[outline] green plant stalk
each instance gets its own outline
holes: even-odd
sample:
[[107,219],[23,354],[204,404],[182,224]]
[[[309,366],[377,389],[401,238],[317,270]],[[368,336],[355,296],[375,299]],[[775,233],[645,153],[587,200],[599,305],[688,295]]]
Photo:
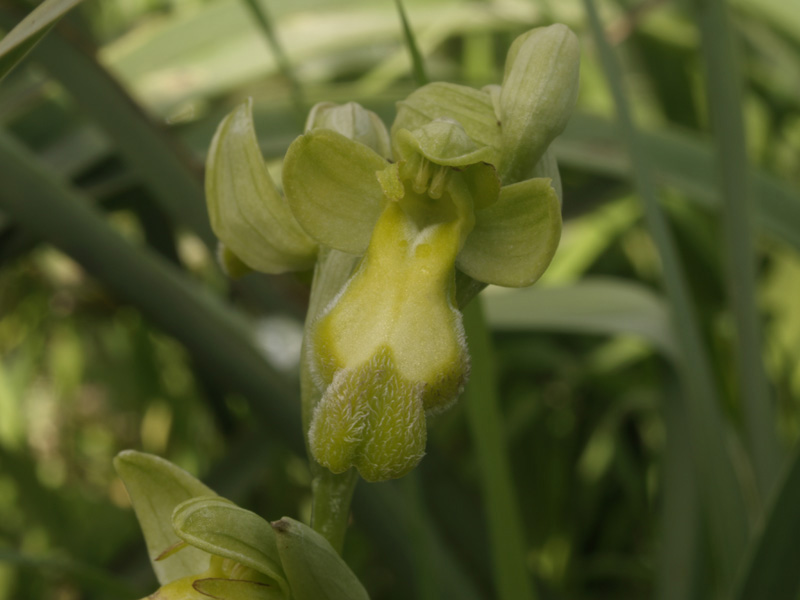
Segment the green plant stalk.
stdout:
[[719,0],[694,1],[702,35],[702,46],[705,65],[707,98],[717,152],[720,190],[723,201],[722,220],[724,232],[727,285],[737,331],[736,342],[737,373],[745,418],[745,430],[761,498],[766,498],[779,472],[781,457],[775,426],[776,422],[769,383],[763,365],[761,335],[756,299],[755,255],[752,229],[753,213],[745,134],[742,116],[742,91],[728,12],[723,1]]
[[482,489],[487,508],[490,541],[497,596],[498,600],[533,600],[535,595],[525,560],[526,547],[523,535],[524,528],[516,498],[497,393],[491,342],[484,317],[480,298],[476,298],[464,309],[464,323],[468,338],[472,362],[470,381],[463,396],[480,469]]
[[719,408],[718,391],[672,234],[659,205],[646,150],[633,122],[627,97],[624,92],[621,69],[605,36],[594,1],[584,0],[587,16],[597,44],[603,69],[614,99],[618,118],[631,160],[633,181],[643,201],[646,221],[662,262],[666,291],[674,312],[673,317],[683,356],[678,371],[686,396],[697,475],[710,535],[711,561],[717,575],[720,588],[727,589],[732,585],[748,538],[748,513],[741,488],[727,449],[727,431]]

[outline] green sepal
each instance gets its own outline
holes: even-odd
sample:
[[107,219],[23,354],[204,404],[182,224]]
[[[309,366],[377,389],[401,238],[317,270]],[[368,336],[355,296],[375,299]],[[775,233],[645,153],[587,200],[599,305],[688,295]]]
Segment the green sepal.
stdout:
[[353,572],[325,538],[309,527],[287,516],[271,524],[276,533],[277,545],[285,572],[292,590],[293,600],[369,600],[368,594]]
[[362,255],[368,245],[372,230],[385,204],[385,198],[375,173],[387,168],[388,162],[372,149],[339,133],[325,129],[316,129],[298,138],[288,148],[283,167],[283,185],[292,211],[300,224],[311,237],[321,244],[345,252]]
[[177,535],[186,542],[211,554],[230,559],[265,575],[274,580],[285,594],[289,593],[287,582],[280,565],[280,560],[275,543],[275,535],[269,523],[251,511],[245,510],[226,500],[219,498],[194,498],[183,503],[176,507],[172,516],[172,524]]
[[125,485],[144,536],[153,568],[159,582],[163,585],[181,578],[203,572],[208,569],[210,556],[205,552],[196,548],[188,547],[162,560],[156,560],[164,551],[181,541],[174,531],[172,525],[172,514],[176,506],[187,500],[197,496],[216,496],[213,491],[187,472],[159,457],[126,449],[114,459],[115,469]]
[[313,266],[316,256],[316,245],[299,226],[286,202],[276,187],[268,171],[259,148],[252,118],[252,99],[230,112],[220,124],[211,143],[207,159],[205,185],[208,209],[212,228],[217,237],[242,261],[254,270],[270,273],[305,270]]
[[229,248],[221,242],[218,243],[217,259],[225,274],[232,279],[238,279],[254,271],[246,264]]
[[388,132],[384,123],[377,114],[364,108],[357,103],[351,102],[341,105],[329,102],[321,102],[312,107],[306,122],[305,133],[317,128],[329,129],[341,134],[350,139],[364,144],[386,159],[391,159],[391,144]]
[[457,265],[460,270],[474,279],[487,283],[509,287],[524,287],[532,284],[541,276],[551,261],[560,240],[561,228],[560,202],[557,194],[551,185],[551,179],[538,178],[503,187],[496,203],[476,213],[476,223],[458,257]]
[[550,26],[534,29],[520,36],[513,42],[507,57],[504,78],[499,97],[499,120],[501,124],[501,158],[497,166],[504,185],[527,179],[532,168],[540,159],[551,142],[563,131],[576,103],[579,80],[580,47],[576,36],[565,25],[555,24]]
[[551,146],[534,167],[530,176],[525,179],[540,178],[547,178],[551,179],[551,185],[556,193],[559,201],[559,205],[563,206],[563,194],[560,174],[556,159],[555,153]]
[[402,129],[413,131],[436,119],[451,119],[457,121],[464,129],[469,138],[480,146],[488,146],[492,151],[491,155],[483,160],[495,165],[499,156],[501,129],[489,93],[464,86],[448,83],[437,82],[426,85],[418,89],[397,105],[397,115],[391,129],[396,154],[396,133]]
[[287,600],[288,596],[274,586],[269,584],[243,580],[219,578],[205,578],[195,580],[192,585],[195,590],[208,597],[218,600]]

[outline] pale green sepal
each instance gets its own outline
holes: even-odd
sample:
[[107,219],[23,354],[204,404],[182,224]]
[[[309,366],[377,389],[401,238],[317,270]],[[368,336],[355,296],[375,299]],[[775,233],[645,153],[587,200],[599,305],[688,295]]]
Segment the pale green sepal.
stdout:
[[464,86],[448,83],[437,82],[426,85],[413,92],[407,99],[398,103],[396,118],[391,129],[393,138],[400,129],[413,131],[436,119],[452,119],[460,123],[469,137],[480,146],[488,146],[494,150],[486,161],[495,164],[499,152],[501,130],[489,93]]
[[306,133],[316,128],[329,129],[341,134],[348,138],[361,143],[369,147],[386,159],[391,159],[391,144],[388,132],[384,123],[377,114],[364,108],[357,103],[351,102],[341,105],[329,102],[321,102],[312,107],[307,120],[305,128]]
[[210,221],[215,234],[236,256],[252,269],[267,273],[278,273],[308,269],[314,264],[317,247],[298,224],[269,174],[258,145],[252,118],[252,99],[233,110],[221,123],[212,141],[207,159],[205,186]]
[[555,153],[551,146],[534,167],[530,176],[525,179],[542,178],[547,178],[551,179],[551,185],[555,191],[559,201],[559,205],[563,206],[563,194],[560,174],[556,159]]
[[233,560],[273,579],[288,596],[288,588],[285,577],[281,568],[273,531],[269,523],[254,513],[239,507],[221,498],[198,498],[187,501],[176,507],[172,517],[172,524],[177,535],[186,542],[211,554]]
[[388,162],[372,149],[341,134],[327,129],[316,129],[298,138],[289,146],[283,165],[283,180],[285,192],[291,209],[300,224],[311,237],[321,244],[338,250],[355,254],[363,254],[368,245],[372,230],[385,204],[385,198],[375,173],[388,167]]
[[219,241],[217,253],[217,259],[224,272],[229,278],[238,279],[254,271],[247,265],[229,248]]
[[500,95],[499,117],[502,131],[501,160],[497,165],[503,184],[521,182],[541,157],[549,145],[563,130],[573,110],[578,94],[580,49],[577,37],[564,25],[556,24],[548,27],[534,29],[516,39],[508,53],[505,75]]
[[557,248],[561,231],[561,216],[559,199],[548,178],[540,178],[525,181],[502,188],[499,199],[494,205],[477,212],[475,225],[459,255],[456,264],[461,271],[479,281],[507,287],[524,287],[532,284],[540,277],[549,264]]
[[288,517],[283,518],[271,524],[276,532],[277,544],[283,566],[290,584],[293,600],[369,600],[368,594],[353,572],[325,538],[309,527]]
[[160,561],[154,560],[167,549],[181,541],[174,531],[172,525],[172,512],[178,504],[197,496],[216,496],[213,491],[187,472],[159,457],[126,449],[114,459],[115,469],[125,485],[144,535],[153,568],[159,582],[163,585],[186,576],[204,572],[209,567],[209,555],[200,549],[188,547]]
[[197,579],[193,584],[194,589],[208,597],[218,600],[288,600],[288,596],[275,586],[268,584],[244,580],[217,578]]

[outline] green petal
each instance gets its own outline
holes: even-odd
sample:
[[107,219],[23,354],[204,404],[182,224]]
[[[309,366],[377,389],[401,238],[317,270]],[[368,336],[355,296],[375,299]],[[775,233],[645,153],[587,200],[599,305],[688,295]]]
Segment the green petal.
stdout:
[[387,161],[367,146],[328,129],[315,129],[293,141],[287,152],[283,168],[283,185],[292,211],[300,224],[311,237],[321,244],[338,250],[361,255],[367,248],[372,230],[382,210],[385,200],[375,172],[383,170],[388,166]]
[[561,231],[560,202],[549,178],[540,178],[525,181],[502,188],[499,200],[494,204],[476,213],[476,223],[458,257],[457,265],[460,270],[474,279],[492,284],[510,287],[521,287],[533,284],[547,268],[557,248]]
[[282,591],[271,585],[251,581],[217,578],[197,579],[193,584],[195,590],[207,596],[217,600],[286,600],[287,596]]
[[270,177],[259,148],[252,119],[252,99],[230,113],[220,124],[210,146],[206,169],[206,196],[212,228],[219,239],[250,268],[267,273],[276,273],[308,269],[313,265],[316,255],[316,246],[300,227]]
[[266,575],[275,580],[281,589],[288,594],[288,587],[281,567],[273,530],[269,523],[254,513],[241,508],[221,498],[196,498],[183,503],[176,508],[172,516],[172,523],[177,535],[186,542],[211,554],[228,558]]
[[276,534],[278,548],[284,569],[289,580],[294,600],[369,600],[367,593],[357,578],[344,561],[324,537],[307,526],[287,516],[272,524]]
[[181,541],[174,532],[171,519],[173,511],[178,504],[197,496],[215,496],[214,492],[188,473],[171,463],[155,456],[129,450],[121,453],[114,459],[114,465],[130,496],[138,520],[142,529],[155,574],[162,585],[182,577],[204,572],[209,567],[209,555],[198,549],[188,547],[162,560],[155,560],[162,552]]
[[492,155],[486,161],[496,165],[500,146],[500,126],[495,113],[489,93],[464,86],[440,82],[426,85],[413,92],[407,99],[398,103],[398,112],[391,131],[393,138],[400,129],[413,131],[436,119],[452,119],[460,123],[469,137],[480,146],[489,146],[492,150]]
[[575,105],[578,91],[580,48],[576,36],[564,25],[555,25],[534,29],[516,39],[508,53],[505,75],[499,99],[499,115],[502,131],[502,154],[498,169],[503,183],[514,183],[526,179],[553,139],[563,131]]
[[391,147],[389,135],[385,125],[377,114],[364,108],[356,102],[350,102],[340,106],[329,102],[323,102],[315,105],[311,110],[307,119],[305,131],[309,132],[313,129],[322,128],[335,131],[350,139],[361,143],[369,147],[387,160],[391,158]]
[[394,139],[399,158],[408,160],[414,153],[418,153],[433,163],[439,165],[455,167],[459,167],[482,162],[488,162],[492,155],[492,149],[485,146],[479,146],[469,137],[464,129],[458,122],[452,120],[438,119],[425,124],[419,128],[412,131],[401,129],[395,132]]

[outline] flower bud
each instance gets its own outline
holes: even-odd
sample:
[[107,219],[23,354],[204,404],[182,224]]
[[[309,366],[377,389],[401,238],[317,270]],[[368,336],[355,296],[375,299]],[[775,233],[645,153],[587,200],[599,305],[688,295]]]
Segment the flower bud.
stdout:
[[564,25],[556,24],[548,27],[534,29],[517,38],[512,45],[507,56],[504,80],[497,100],[498,116],[502,131],[502,152],[498,170],[504,185],[531,178],[531,171],[554,139],[563,131],[575,105],[578,91],[580,47],[576,36]]
[[306,122],[305,131],[308,132],[316,128],[320,128],[332,130],[350,139],[365,145],[387,159],[391,157],[391,148],[389,135],[385,125],[377,114],[364,108],[357,103],[351,102],[341,105],[328,102],[322,102],[312,107]]

